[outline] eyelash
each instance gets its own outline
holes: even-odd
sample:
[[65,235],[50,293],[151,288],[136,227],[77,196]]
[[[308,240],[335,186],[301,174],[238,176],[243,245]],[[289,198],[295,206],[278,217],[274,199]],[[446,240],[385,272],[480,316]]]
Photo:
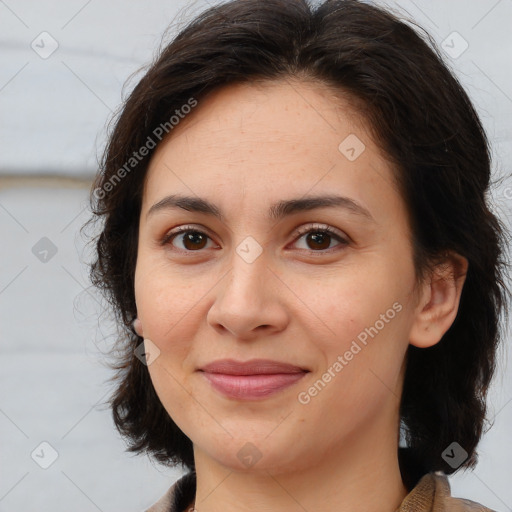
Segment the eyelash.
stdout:
[[[319,233],[326,234],[335,239],[339,242],[339,246],[343,247],[349,245],[349,240],[345,239],[332,228],[330,226],[317,224],[299,228],[296,233],[295,242],[300,238],[309,233]],[[192,226],[185,225],[178,228],[174,231],[166,234],[162,240],[160,245],[172,245],[172,241],[178,236],[185,233],[193,233],[203,235],[211,239],[211,237],[206,233]],[[309,249],[301,249],[314,253],[319,253],[321,254],[329,252],[330,253],[337,248],[329,248],[316,251]],[[175,249],[179,251],[188,253],[201,252],[201,249],[195,251],[184,249]]]

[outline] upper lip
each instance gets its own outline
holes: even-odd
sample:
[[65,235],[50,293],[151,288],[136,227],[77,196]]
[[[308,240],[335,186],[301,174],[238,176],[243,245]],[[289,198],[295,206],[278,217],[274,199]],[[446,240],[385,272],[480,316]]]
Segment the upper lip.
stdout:
[[287,363],[265,359],[254,359],[244,362],[231,359],[223,359],[214,361],[203,366],[198,370],[210,373],[217,373],[233,375],[275,374],[290,373],[298,373],[310,371],[309,370]]

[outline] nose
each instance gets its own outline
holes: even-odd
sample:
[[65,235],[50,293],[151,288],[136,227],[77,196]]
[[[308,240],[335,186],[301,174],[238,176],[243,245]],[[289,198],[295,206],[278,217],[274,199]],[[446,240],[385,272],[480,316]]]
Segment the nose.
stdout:
[[229,333],[234,337],[238,339],[250,340],[263,335],[268,335],[282,331],[286,326],[289,320],[285,304],[285,287],[268,266],[268,262],[262,255],[250,264],[237,254],[233,255],[231,268],[215,289],[217,293],[207,315],[207,323],[221,334]]

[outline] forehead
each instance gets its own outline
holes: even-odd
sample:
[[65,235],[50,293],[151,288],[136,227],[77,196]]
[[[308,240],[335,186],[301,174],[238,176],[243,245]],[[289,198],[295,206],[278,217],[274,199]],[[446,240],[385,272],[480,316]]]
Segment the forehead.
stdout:
[[276,199],[285,192],[294,197],[311,193],[337,190],[357,196],[363,203],[370,187],[382,189],[383,184],[394,189],[392,175],[388,164],[370,136],[364,119],[359,115],[350,101],[323,84],[293,80],[283,80],[276,82],[259,82],[228,85],[214,91],[199,101],[194,110],[178,123],[157,148],[150,162],[145,185],[145,204],[160,199],[166,188],[204,196],[212,193],[227,197],[242,193],[251,201],[251,197]]
[[[197,106],[175,126],[157,150],[157,154],[168,141],[173,146],[181,146],[192,140],[196,147],[211,146],[220,151],[236,145],[241,149],[254,150],[253,144],[264,141],[268,147],[278,147],[290,141],[295,141],[294,149],[301,150],[316,145],[324,145],[340,142],[348,129],[357,132],[362,138],[366,138],[366,120],[356,112],[356,100],[339,91],[335,91],[325,84],[314,81],[300,81],[296,79],[282,79],[275,81],[260,81],[230,84],[214,90],[199,101]],[[306,147],[297,145],[304,140],[308,141]],[[221,146],[215,146],[218,141],[224,142]]]

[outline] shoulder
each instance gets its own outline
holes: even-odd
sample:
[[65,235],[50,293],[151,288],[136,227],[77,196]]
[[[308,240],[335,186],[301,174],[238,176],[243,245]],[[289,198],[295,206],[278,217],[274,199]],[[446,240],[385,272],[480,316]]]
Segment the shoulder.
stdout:
[[401,506],[397,512],[415,512],[419,511],[448,512],[496,512],[476,502],[465,499],[459,498],[451,496],[451,491],[449,482],[447,476],[441,472],[431,472],[423,476],[403,501]]
[[176,484],[173,484],[168,490],[159,500],[147,509],[146,508],[145,512],[171,512],[171,504],[173,501],[174,492]]
[[179,478],[166,492],[160,499],[144,512],[184,512],[189,504],[195,497],[196,481],[195,472],[192,471]]

